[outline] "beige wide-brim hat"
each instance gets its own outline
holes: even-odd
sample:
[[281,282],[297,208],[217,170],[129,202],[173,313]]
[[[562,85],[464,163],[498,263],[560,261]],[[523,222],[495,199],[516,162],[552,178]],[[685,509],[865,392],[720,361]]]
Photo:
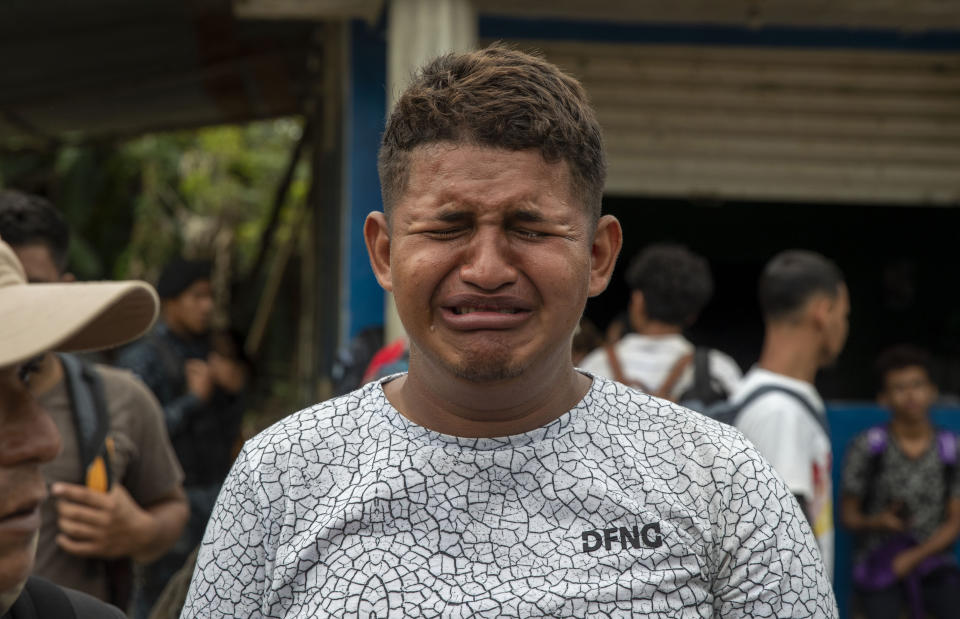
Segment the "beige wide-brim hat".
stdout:
[[91,351],[117,346],[141,336],[153,325],[158,313],[158,295],[148,283],[138,281],[55,283],[50,284],[28,283],[23,268],[9,245],[0,240],[0,368],[21,362],[48,351]]

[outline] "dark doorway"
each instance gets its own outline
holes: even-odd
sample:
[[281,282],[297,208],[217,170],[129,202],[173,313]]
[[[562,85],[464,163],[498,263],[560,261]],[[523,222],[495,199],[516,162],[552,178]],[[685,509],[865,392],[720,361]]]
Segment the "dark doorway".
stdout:
[[689,334],[693,341],[722,349],[732,355],[745,370],[757,359],[762,339],[761,320],[756,300],[756,280],[765,262],[781,249],[804,248],[818,251],[836,261],[847,277],[852,303],[850,338],[837,366],[821,373],[817,385],[828,399],[872,399],[876,389],[871,367],[881,349],[896,343],[912,343],[929,349],[938,360],[938,380],[944,393],[960,393],[960,258],[960,208],[947,208],[729,202],[720,204],[683,200],[606,198],[604,210],[618,217],[625,230],[624,249],[611,285],[604,294],[588,303],[586,315],[603,329],[626,306],[628,294],[622,275],[631,256],[651,242],[666,241],[682,243],[710,260],[716,284],[715,296]]

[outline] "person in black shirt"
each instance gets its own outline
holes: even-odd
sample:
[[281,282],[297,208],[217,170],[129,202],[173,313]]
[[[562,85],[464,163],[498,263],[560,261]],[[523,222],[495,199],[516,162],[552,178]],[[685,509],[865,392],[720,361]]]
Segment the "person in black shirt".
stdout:
[[163,268],[157,287],[161,300],[161,317],[150,334],[122,351],[116,359],[116,365],[133,370],[154,393],[162,405],[170,438],[185,475],[184,486],[190,505],[190,519],[180,538],[163,558],[145,567],[135,601],[135,617],[145,618],[166,584],[200,542],[221,485],[233,461],[235,441],[239,433],[243,407],[242,394],[246,381],[246,367],[234,357],[214,349],[210,329],[213,307],[210,262],[176,259]]

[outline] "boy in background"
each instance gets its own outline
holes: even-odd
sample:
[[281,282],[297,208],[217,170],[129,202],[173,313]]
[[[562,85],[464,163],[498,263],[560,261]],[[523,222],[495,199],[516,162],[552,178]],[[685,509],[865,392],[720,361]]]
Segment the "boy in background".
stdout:
[[877,365],[880,382],[879,402],[892,411],[889,425],[873,427],[854,439],[844,465],[841,511],[842,523],[856,535],[854,580],[862,608],[868,618],[897,618],[908,607],[914,617],[925,617],[924,610],[939,619],[955,616],[960,600],[960,575],[951,548],[960,533],[960,481],[956,476],[957,438],[952,432],[937,429],[930,420],[930,410],[938,395],[931,376],[929,357],[922,351],[906,345],[887,350],[879,359]]

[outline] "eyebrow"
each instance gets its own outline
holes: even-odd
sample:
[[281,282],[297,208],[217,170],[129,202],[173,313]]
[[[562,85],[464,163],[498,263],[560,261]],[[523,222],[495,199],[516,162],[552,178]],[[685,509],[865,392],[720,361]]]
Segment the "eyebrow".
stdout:
[[[458,223],[474,219],[476,217],[476,213],[474,209],[453,207],[443,209],[433,215],[433,220],[446,223]],[[549,221],[544,215],[537,210],[533,209],[520,207],[515,209],[510,210],[504,215],[504,220],[508,222],[537,223],[548,223]]]
[[508,213],[506,219],[510,221],[516,221],[528,223],[544,223],[548,221],[540,212],[528,209],[518,209]]
[[449,208],[441,211],[435,215],[434,219],[444,223],[458,223],[473,218],[473,213],[464,209],[454,208]]

